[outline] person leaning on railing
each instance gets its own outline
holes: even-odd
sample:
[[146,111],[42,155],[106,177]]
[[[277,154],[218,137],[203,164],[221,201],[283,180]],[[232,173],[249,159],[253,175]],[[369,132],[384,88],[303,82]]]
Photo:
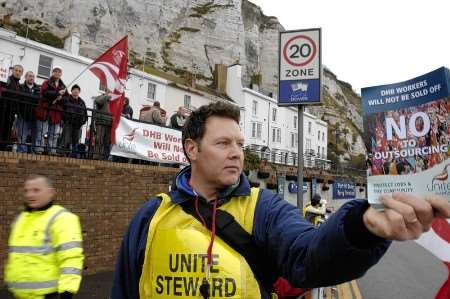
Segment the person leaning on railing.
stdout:
[[81,130],[82,126],[86,123],[88,118],[86,106],[84,101],[79,95],[81,91],[80,85],[74,84],[71,89],[71,94],[63,98],[64,102],[63,126],[62,141],[62,146],[66,151],[70,151],[70,155],[74,156],[81,137]]
[[62,99],[67,93],[66,87],[64,83],[61,79],[62,73],[62,68],[58,66],[54,66],[51,77],[43,82],[41,88],[41,98],[38,106],[35,110],[35,115],[37,119],[37,131],[35,152],[39,154],[44,152],[44,143],[45,145],[44,137],[47,133],[48,139],[48,145],[52,154],[56,154],[57,141],[61,131],[61,124],[63,109],[63,101]]
[[32,71],[28,71],[25,75],[25,82],[20,85],[21,91],[20,103],[18,107],[17,112],[16,126],[15,126],[18,145],[17,152],[21,152],[24,153],[28,152],[27,140],[30,132],[32,144],[35,140],[36,128],[36,119],[34,114],[34,110],[37,105],[39,101],[40,90],[40,86],[35,83],[35,75]]
[[2,95],[4,98],[0,104],[0,150],[7,150],[8,145],[11,143],[11,137],[12,127],[14,122],[14,118],[16,106],[13,102],[13,99],[16,99],[16,95],[12,95],[6,92],[9,90],[16,92],[20,92],[20,81],[23,71],[23,67],[20,65],[15,65],[12,70],[12,74],[8,78],[8,80],[6,84],[3,83],[1,86],[3,90]]
[[109,109],[109,101],[111,100],[112,94],[109,90],[102,95],[98,96],[94,99],[95,109],[93,116],[95,126],[94,127],[95,132],[94,133],[95,139],[93,159],[108,159],[110,150],[111,129],[112,123],[112,117],[111,113]]

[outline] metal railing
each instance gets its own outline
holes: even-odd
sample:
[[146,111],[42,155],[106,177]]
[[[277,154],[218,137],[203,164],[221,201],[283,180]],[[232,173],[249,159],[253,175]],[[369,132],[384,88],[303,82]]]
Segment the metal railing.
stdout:
[[26,153],[43,154],[91,159],[108,159],[110,147],[111,115],[89,108],[84,109],[80,107],[71,105],[46,107],[39,104],[40,96],[8,90],[2,90],[0,97],[0,150],[14,151]]
[[[355,168],[346,166],[339,163],[335,163],[330,160],[324,159],[320,157],[310,154],[303,155],[304,167],[307,168],[319,170],[325,170],[333,174],[365,176],[367,171],[364,169]],[[265,160],[272,163],[290,166],[298,167],[298,154],[295,152],[288,152],[274,151],[264,150],[252,148],[252,146],[247,146],[246,150],[251,153],[257,155],[260,159]]]
[[[249,146],[245,149],[253,154],[257,155],[260,159],[265,160],[272,163],[293,166],[298,166],[298,154],[295,152],[274,151],[255,149]],[[304,165],[305,167],[322,169],[327,170],[331,169],[332,164],[330,160],[324,159],[315,155],[305,154],[303,157]]]

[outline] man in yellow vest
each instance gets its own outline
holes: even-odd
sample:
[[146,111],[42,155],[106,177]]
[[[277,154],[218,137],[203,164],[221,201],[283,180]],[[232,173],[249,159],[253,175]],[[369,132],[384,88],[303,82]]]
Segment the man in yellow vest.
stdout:
[[53,203],[53,199],[56,193],[52,183],[48,178],[38,175],[33,175],[27,179],[24,186],[25,196],[25,210],[17,217],[12,226],[8,246],[8,258],[5,269],[5,281],[9,290],[17,298],[26,299],[69,299],[79,290],[84,258],[82,244],[82,234],[79,220],[77,216],[60,206]]
[[[370,207],[367,201],[357,200],[346,203],[318,229],[304,219],[298,209],[266,189],[250,188],[249,183],[242,171],[244,138],[239,127],[240,111],[238,107],[224,102],[217,102],[202,107],[191,113],[183,128],[182,139],[185,154],[191,163],[177,175],[169,194],[161,194],[149,200],[139,211],[130,224],[118,256],[111,295],[112,299],[133,298],[273,298],[273,278],[284,277],[295,287],[311,288],[329,285],[334,285],[360,277],[383,256],[392,240],[403,240],[417,238],[421,233],[429,228],[433,219],[433,209],[443,217],[450,217],[450,205],[446,199],[435,197],[419,200],[410,194],[396,193],[392,196],[384,196],[382,200],[386,208],[383,214]],[[219,235],[237,223],[251,239],[235,240],[225,233],[223,238]],[[244,248],[258,248],[250,254]],[[223,215],[231,215],[225,222]]]
[[317,226],[323,223],[325,218],[326,212],[326,206],[321,203],[321,196],[318,194],[314,194],[312,198],[310,203],[306,205],[303,211],[303,215],[305,219],[314,225]]

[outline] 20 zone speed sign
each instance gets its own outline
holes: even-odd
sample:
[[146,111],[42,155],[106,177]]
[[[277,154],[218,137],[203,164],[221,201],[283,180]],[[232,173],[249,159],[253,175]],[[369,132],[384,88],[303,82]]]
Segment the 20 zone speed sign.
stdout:
[[321,33],[319,29],[309,29],[307,30],[286,31],[280,33],[279,62],[279,104],[307,104],[320,102],[321,57],[320,52]]

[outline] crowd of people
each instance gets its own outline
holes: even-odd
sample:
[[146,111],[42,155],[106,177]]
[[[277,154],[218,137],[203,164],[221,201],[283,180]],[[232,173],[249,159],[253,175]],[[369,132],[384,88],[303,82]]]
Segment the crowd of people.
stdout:
[[[111,91],[107,90],[102,94],[94,98],[94,104],[93,109],[88,109],[81,95],[81,87],[77,84],[66,86],[62,79],[63,69],[57,65],[52,68],[51,76],[40,85],[35,82],[36,76],[32,71],[27,71],[23,76],[24,68],[20,65],[14,65],[10,70],[10,75],[6,83],[0,82],[0,93],[2,97],[0,104],[0,150],[6,151],[11,150],[24,153],[59,155],[81,158],[86,158],[89,153],[92,159],[110,159],[112,115],[109,110],[109,102],[111,98]],[[181,107],[168,120],[166,112],[156,100],[152,106],[142,110],[138,120],[161,126],[166,126],[176,129],[181,130],[188,114],[187,108]],[[129,97],[125,97],[122,116],[133,120],[133,110],[130,105]],[[90,123],[87,110],[92,110],[92,118]],[[81,132],[84,127],[86,131],[85,138]],[[90,149],[88,153],[88,145]]]
[[147,123],[156,125],[161,126],[169,127],[174,129],[181,130],[189,114],[189,110],[182,106],[178,107],[177,112],[172,115],[168,121],[167,112],[162,108],[159,101],[155,101],[152,107],[148,107],[141,110],[139,120]]
[[1,84],[1,92],[2,98],[0,114],[2,118],[0,144],[2,150],[7,150],[13,145],[12,149],[20,153],[49,154],[56,154],[63,153],[69,155],[75,154],[80,144],[81,134],[81,128],[87,123],[88,119],[86,104],[80,95],[81,89],[79,85],[75,84],[69,90],[61,78],[63,71],[61,67],[57,66],[53,67],[50,77],[39,86],[35,81],[35,74],[31,71],[25,72],[24,82],[20,83],[24,68],[20,65],[15,65],[7,82]]

